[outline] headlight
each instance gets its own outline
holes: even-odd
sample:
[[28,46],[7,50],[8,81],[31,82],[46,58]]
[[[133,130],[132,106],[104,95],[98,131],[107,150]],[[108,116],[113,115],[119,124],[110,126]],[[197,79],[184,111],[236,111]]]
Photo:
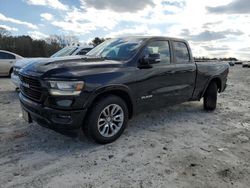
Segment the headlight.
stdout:
[[81,92],[84,86],[84,82],[82,81],[49,81],[50,90],[50,94],[53,95],[70,96],[75,95],[79,95]]
[[18,67],[14,67],[13,70],[17,72],[21,71],[20,70],[20,68]]

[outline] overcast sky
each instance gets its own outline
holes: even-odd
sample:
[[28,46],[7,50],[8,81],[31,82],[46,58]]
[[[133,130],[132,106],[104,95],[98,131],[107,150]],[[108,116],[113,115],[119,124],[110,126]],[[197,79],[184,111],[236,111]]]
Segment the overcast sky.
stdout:
[[250,0],[0,0],[0,27],[4,27],[14,35],[20,35],[27,34],[36,39],[44,38],[52,34],[63,34],[76,35],[82,42],[89,41],[95,36],[102,37],[114,37],[128,35],[160,35],[187,39],[190,43],[195,56],[226,57],[232,56],[241,59],[250,59]]

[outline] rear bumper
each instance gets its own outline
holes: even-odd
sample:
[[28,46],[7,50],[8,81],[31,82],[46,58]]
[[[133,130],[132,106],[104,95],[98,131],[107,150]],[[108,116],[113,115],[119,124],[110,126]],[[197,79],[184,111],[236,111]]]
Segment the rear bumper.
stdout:
[[88,109],[67,111],[54,109],[42,106],[41,104],[34,102],[24,97],[20,92],[19,97],[21,104],[21,106],[24,110],[28,112],[32,120],[36,122],[40,125],[51,129],[58,130],[72,130],[80,128],[82,126],[85,115],[86,115],[87,110]]

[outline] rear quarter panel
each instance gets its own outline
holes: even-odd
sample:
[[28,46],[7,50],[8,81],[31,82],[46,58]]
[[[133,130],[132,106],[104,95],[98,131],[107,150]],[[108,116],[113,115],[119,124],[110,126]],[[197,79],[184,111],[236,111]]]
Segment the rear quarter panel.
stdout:
[[228,70],[229,70],[229,66],[227,63],[217,62],[199,62],[201,63],[196,63],[197,67],[197,72],[196,85],[193,96],[194,99],[200,99],[211,80],[215,78],[219,78],[221,81],[222,90],[224,88],[227,80]]
[[0,59],[0,75],[3,76],[8,76],[9,74],[9,72],[13,64],[9,63],[11,60],[4,59]]

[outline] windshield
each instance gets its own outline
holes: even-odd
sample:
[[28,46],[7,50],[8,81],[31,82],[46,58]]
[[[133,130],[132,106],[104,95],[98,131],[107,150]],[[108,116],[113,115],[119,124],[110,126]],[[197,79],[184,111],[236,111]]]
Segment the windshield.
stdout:
[[75,51],[76,49],[77,51],[77,47],[71,47],[73,46],[69,47],[65,47],[57,52],[50,57],[59,57],[68,56],[72,55]]
[[131,58],[136,52],[141,44],[143,40],[144,39],[138,38],[120,38],[118,39],[111,39],[106,41],[102,43],[86,54],[88,56],[102,57],[106,59],[122,61],[123,60],[127,60]]

